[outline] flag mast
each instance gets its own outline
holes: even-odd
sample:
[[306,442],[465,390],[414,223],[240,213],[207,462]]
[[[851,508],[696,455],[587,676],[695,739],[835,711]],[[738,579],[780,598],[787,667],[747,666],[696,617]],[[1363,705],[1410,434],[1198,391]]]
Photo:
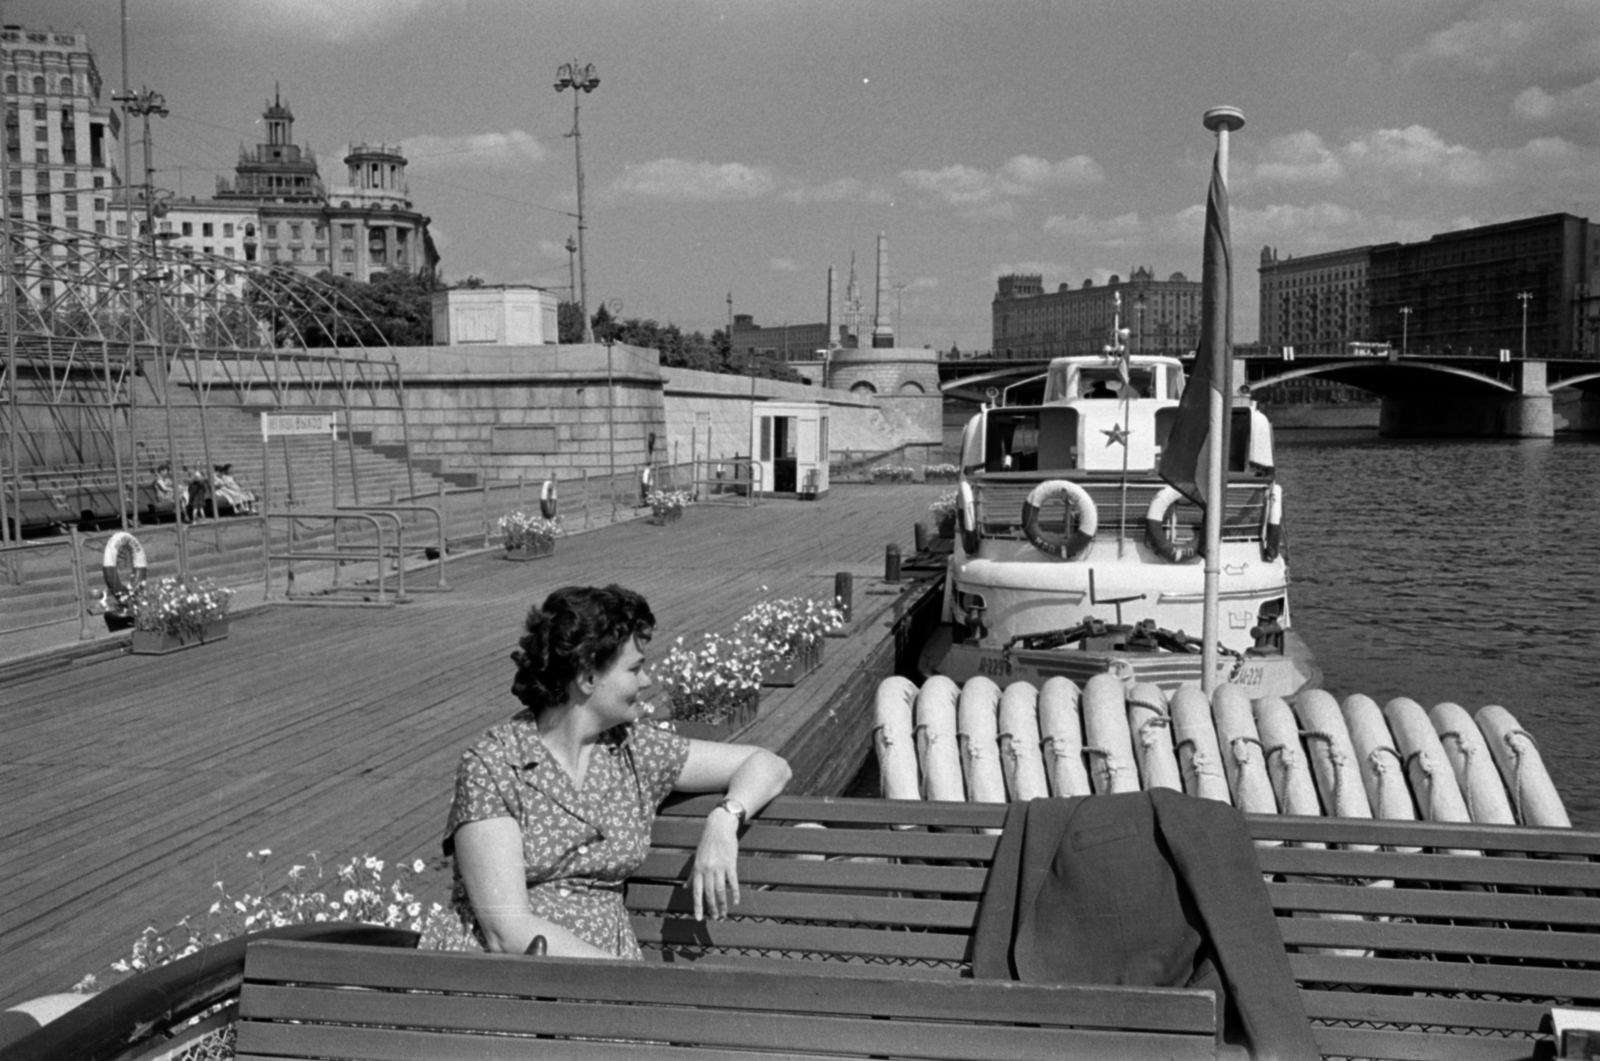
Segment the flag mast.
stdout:
[[[1231,394],[1231,261],[1222,313],[1212,315],[1210,334],[1203,338],[1214,372],[1208,392],[1211,445],[1207,447],[1206,496],[1204,523],[1205,544],[1202,691],[1209,697],[1217,683],[1219,620],[1219,585],[1222,523],[1226,507],[1224,477],[1228,432],[1228,399]],[[1229,168],[1229,135],[1244,125],[1243,113],[1235,107],[1222,106],[1209,109],[1202,120],[1206,128],[1217,135],[1216,167],[1225,191]]]

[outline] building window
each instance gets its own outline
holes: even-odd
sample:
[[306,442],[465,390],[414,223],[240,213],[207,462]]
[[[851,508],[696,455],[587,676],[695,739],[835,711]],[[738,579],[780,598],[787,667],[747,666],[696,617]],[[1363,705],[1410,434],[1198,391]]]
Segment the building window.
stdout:
[[294,241],[302,241],[302,225],[298,223],[290,224],[290,238]]
[[106,209],[106,200],[102,198],[96,198],[94,201],[94,209],[98,212],[104,212]]
[[48,149],[44,147],[38,147],[35,153],[35,163],[41,165],[48,165],[49,161],[48,153]]
[[120,236],[126,236],[128,232],[127,222],[124,220],[116,220],[116,233]]
[[[165,233],[170,233],[173,231],[172,222],[163,220],[159,224],[159,231]],[[187,229],[189,223],[185,222],[185,226]]]
[[5,90],[8,95],[15,95],[18,91],[18,80],[15,74],[5,76]]
[[340,259],[344,262],[354,262],[355,257],[353,248],[345,247],[340,251]]
[[32,81],[33,94],[41,96],[46,95],[46,79],[42,76],[35,76]]
[[341,224],[340,229],[340,233],[341,239],[348,241],[354,240],[355,236],[355,224]]
[[64,196],[64,207],[66,210],[75,211],[78,209],[78,198],[76,194],[70,193]]
[[277,223],[273,223],[264,225],[264,235],[267,240],[277,240]]
[[63,187],[70,189],[77,187],[77,174],[72,172],[68,172],[63,175]]
[[204,222],[202,225],[202,236],[205,238],[209,238],[213,237],[214,231],[214,224],[209,222]]
[[73,80],[70,76],[66,76],[61,79],[60,86],[60,91],[63,96],[71,96],[74,92],[74,84]]
[[235,248],[230,245],[228,246],[224,246],[223,251],[224,257],[231,259],[235,257]]
[[302,250],[298,247],[293,247],[291,250],[291,257],[293,261],[298,262],[302,260]]
[[65,217],[65,226],[70,229],[77,229],[79,226],[79,217],[76,215],[70,215],[70,214]]
[[327,231],[326,226],[319,223],[315,226],[314,233],[315,240],[321,241],[326,239]]
[[204,246],[202,249],[204,254],[208,256],[212,256],[216,253],[214,247],[210,246]]
[[[193,236],[193,223],[185,220],[181,225],[182,236],[189,237]],[[164,222],[163,231],[171,231],[167,224]]]
[[326,262],[326,248],[320,247],[315,248],[315,260],[318,262]]
[[223,223],[223,234],[224,238],[230,238],[234,236],[234,227],[233,223]]
[[105,220],[101,219],[96,219],[94,223],[94,230],[97,235],[107,235],[107,226]]
[[93,188],[100,189],[105,187],[105,179],[103,175],[95,175],[93,183]]

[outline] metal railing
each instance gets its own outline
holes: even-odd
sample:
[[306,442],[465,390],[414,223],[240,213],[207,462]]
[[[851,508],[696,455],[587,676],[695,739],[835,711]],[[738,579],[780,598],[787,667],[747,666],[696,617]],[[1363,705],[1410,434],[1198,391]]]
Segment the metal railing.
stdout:
[[764,488],[763,467],[759,462],[745,458],[698,459],[690,463],[689,477],[686,485],[691,489],[696,501],[708,503],[731,503],[749,506],[757,503]]
[[[299,511],[264,514],[260,519],[287,521],[289,543],[284,551],[272,552],[269,530],[263,533],[267,574],[263,598],[272,602],[271,564],[276,561],[285,563],[286,587],[282,598],[285,602],[329,606],[387,607],[404,600],[403,561],[399,566],[396,592],[393,599],[388,596],[386,577],[389,559],[404,558],[400,516],[396,513],[337,511]],[[297,595],[294,590],[295,561],[324,560],[333,562],[333,590],[339,590],[342,567],[349,563],[372,562],[375,568],[376,599],[351,600],[324,595]],[[300,548],[296,536],[297,525],[309,520],[328,521],[334,538],[334,548]],[[339,543],[338,528],[341,523],[355,523],[370,526],[375,544],[369,547],[362,543]],[[384,546],[384,519],[393,519],[396,541],[391,549]]]

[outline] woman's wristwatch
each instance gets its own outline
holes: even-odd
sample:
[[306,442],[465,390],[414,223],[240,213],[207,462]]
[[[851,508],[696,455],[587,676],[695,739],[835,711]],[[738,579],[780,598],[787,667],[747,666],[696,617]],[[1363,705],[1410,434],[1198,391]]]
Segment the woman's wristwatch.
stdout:
[[725,811],[735,818],[737,827],[741,828],[746,824],[747,812],[743,804],[731,797],[726,797],[716,804],[716,808]]

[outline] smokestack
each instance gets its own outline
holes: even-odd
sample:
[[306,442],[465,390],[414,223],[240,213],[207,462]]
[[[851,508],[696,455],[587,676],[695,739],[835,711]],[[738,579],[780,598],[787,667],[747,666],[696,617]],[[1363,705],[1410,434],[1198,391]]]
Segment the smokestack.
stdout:
[[878,236],[878,254],[875,311],[875,322],[871,344],[873,348],[892,348],[896,345],[893,329],[886,312],[885,294],[888,283],[888,254],[886,233],[880,232]]

